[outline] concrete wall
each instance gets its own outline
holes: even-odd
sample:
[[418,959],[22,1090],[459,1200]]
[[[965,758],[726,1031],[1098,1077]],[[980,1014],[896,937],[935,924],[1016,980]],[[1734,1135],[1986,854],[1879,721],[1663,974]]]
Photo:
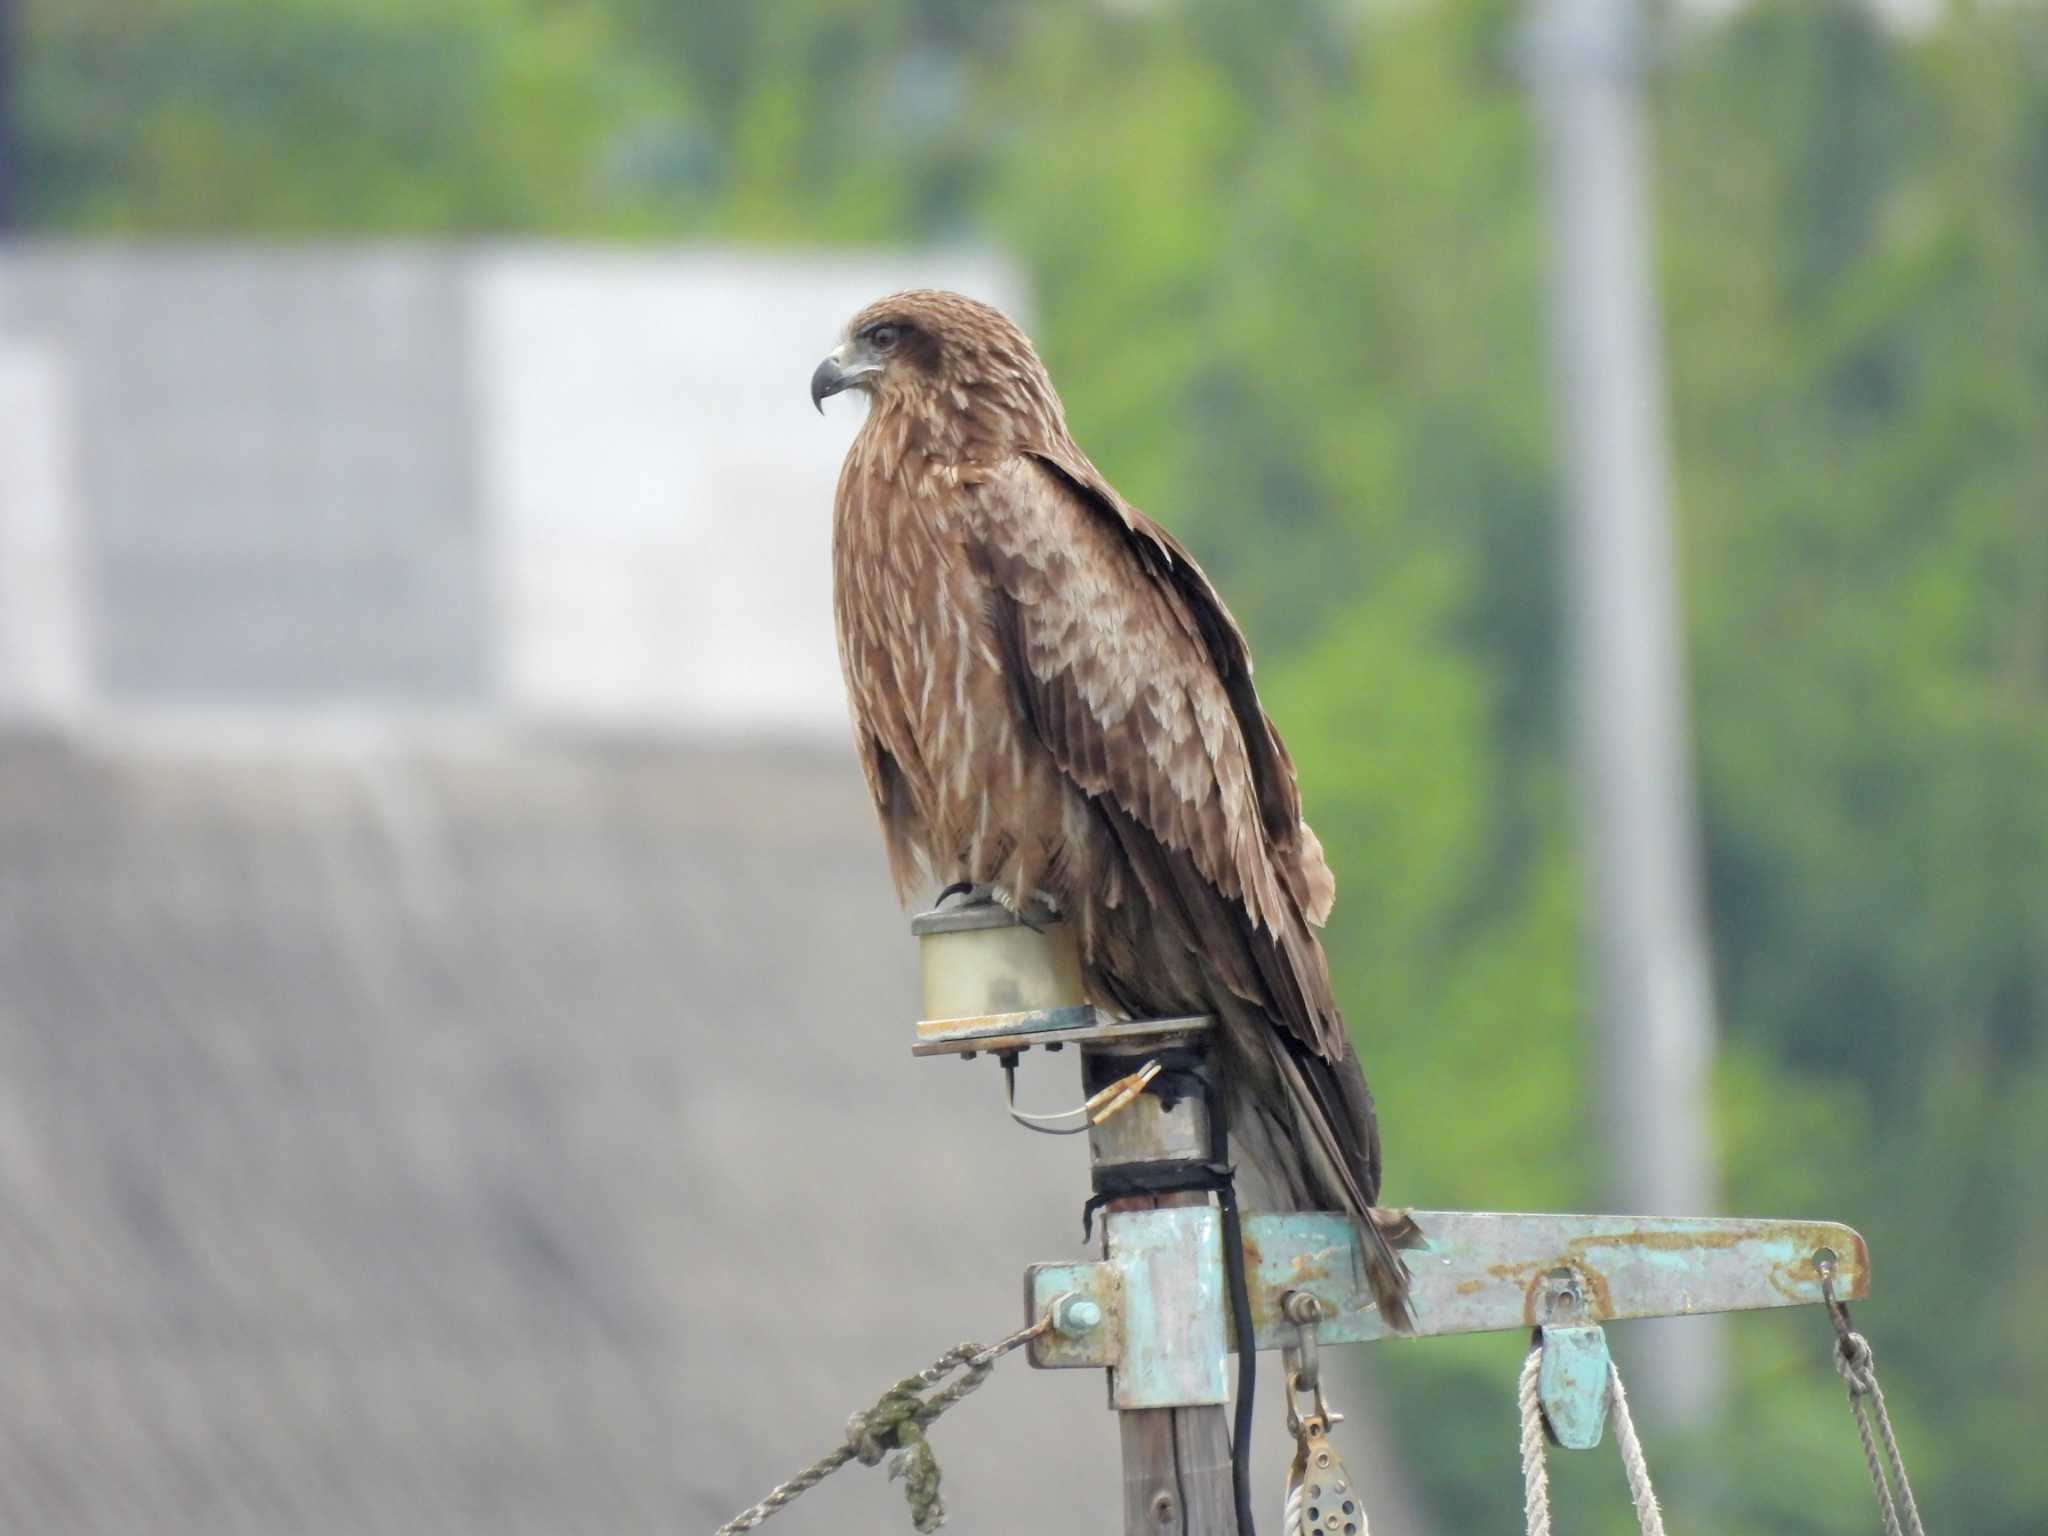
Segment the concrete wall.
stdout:
[[[46,371],[34,393],[38,435],[11,432],[0,461],[0,567],[54,572],[43,528],[58,527],[72,575],[36,577],[35,590],[74,594],[48,614],[15,599],[0,624],[0,700],[77,699],[104,710],[463,710],[619,726],[831,734],[845,727],[830,621],[828,546],[831,489],[860,407],[843,400],[820,422],[804,386],[849,314],[878,294],[919,283],[955,286],[1018,309],[1022,285],[1002,261],[973,251],[779,259],[739,252],[500,247],[247,248],[48,244],[0,254],[0,338]],[[33,452],[46,467],[31,505],[9,463]],[[0,386],[25,399],[30,386],[0,367]]]
[[415,704],[475,699],[487,678],[481,510],[472,492],[463,285],[457,258],[421,249],[350,253],[58,246],[28,248],[0,269],[6,332],[45,348],[67,374],[70,465],[95,694],[111,704],[276,706],[314,700],[387,699]]

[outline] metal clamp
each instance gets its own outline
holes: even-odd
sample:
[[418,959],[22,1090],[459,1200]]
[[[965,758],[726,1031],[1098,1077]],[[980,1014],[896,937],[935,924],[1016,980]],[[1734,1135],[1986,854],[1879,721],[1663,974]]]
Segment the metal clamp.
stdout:
[[1541,1348],[1538,1389],[1546,1429],[1552,1441],[1565,1449],[1592,1449],[1600,1443],[1605,1427],[1611,1359],[1604,1329],[1592,1321],[1585,1279],[1570,1265],[1559,1265],[1545,1274],[1534,1305],[1538,1317],[1537,1340]]

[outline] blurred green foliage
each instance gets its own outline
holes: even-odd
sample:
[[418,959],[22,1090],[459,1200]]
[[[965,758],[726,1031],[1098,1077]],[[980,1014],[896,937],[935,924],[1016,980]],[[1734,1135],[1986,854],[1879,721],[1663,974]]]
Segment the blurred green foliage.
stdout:
[[[1343,886],[1331,947],[1387,1121],[1393,1199],[1498,1208],[1582,1205],[1600,1198],[1585,1101],[1580,899],[1568,813],[1542,297],[1545,245],[1508,0],[1358,6],[1330,0],[994,0],[730,0],[27,0],[23,95],[31,219],[42,229],[176,235],[507,231],[796,243],[996,239],[1036,276],[1036,329],[1084,445],[1128,493],[1190,538],[1247,624]],[[1927,32],[1892,34],[1849,0],[1779,0],[1717,25],[1673,25],[1656,77],[1659,214],[1711,911],[1726,1038],[1718,1097],[1729,1209],[1848,1219],[1873,1240],[1882,1298],[1866,1309],[1929,1514],[1943,1529],[2021,1533],[2048,1526],[2048,1460],[2028,1448],[2048,1377],[2048,1175],[2048,11],[2036,4],[1958,5]],[[1680,1524],[1729,1532],[1843,1532],[1873,1523],[1818,1316],[1736,1321],[1736,1408],[1722,1432],[1656,1448],[1683,1494]],[[1516,1346],[1487,1340],[1385,1351],[1407,1453],[1446,1530],[1515,1528],[1509,1397]],[[1571,1507],[1629,1518],[1606,1469],[1569,1472]]]

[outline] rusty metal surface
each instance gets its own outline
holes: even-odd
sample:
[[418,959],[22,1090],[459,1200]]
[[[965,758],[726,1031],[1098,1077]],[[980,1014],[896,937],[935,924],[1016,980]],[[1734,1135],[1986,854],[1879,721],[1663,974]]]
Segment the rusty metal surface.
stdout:
[[987,1050],[999,1048],[997,1042],[1013,1041],[1018,1049],[1046,1041],[1079,1038],[1098,1025],[1098,1014],[1092,1006],[1078,1005],[939,1019],[918,1020],[913,1054],[930,1054],[962,1049]]
[[[1818,1304],[1822,1298],[1812,1256],[1823,1248],[1836,1254],[1838,1291],[1848,1301],[1869,1294],[1869,1262],[1865,1240],[1850,1227],[1820,1221],[1415,1211],[1427,1246],[1408,1252],[1419,1336],[1518,1329],[1568,1321],[1595,1324],[1633,1319]],[[1280,1309],[1284,1294],[1299,1289],[1316,1295],[1327,1311],[1319,1333],[1324,1343],[1372,1341],[1389,1336],[1365,1288],[1349,1221],[1335,1213],[1250,1213],[1244,1221],[1256,1338],[1261,1349],[1278,1348],[1294,1336]],[[1041,1308],[1066,1288],[1098,1295],[1120,1288],[1124,1313],[1138,1302],[1146,1277],[1128,1270],[1109,1278],[1090,1273],[1116,1265],[1115,1253],[1100,1264],[1034,1266],[1027,1281],[1033,1305]],[[1031,1348],[1032,1363],[1046,1367],[1107,1366],[1118,1360],[1124,1327],[1117,1308],[1105,1307],[1105,1322],[1083,1339],[1039,1340]],[[1579,1315],[1565,1320],[1545,1300],[1559,1288],[1557,1270],[1566,1270],[1579,1297]],[[1190,1210],[1111,1215],[1109,1231],[1136,1215],[1176,1222],[1214,1213]],[[1218,1292],[1214,1335],[1221,1337],[1225,1307]]]
[[1029,1343],[1028,1356],[1034,1366],[1043,1368],[1102,1367],[1110,1363],[1123,1335],[1122,1311],[1123,1279],[1117,1266],[1099,1261],[1038,1264],[1028,1267],[1025,1277],[1025,1313],[1035,1320],[1065,1296],[1075,1295],[1096,1301],[1103,1317],[1096,1328],[1075,1335],[1052,1330]]
[[[1868,1255],[1862,1236],[1841,1224],[1794,1220],[1414,1211],[1427,1245],[1409,1254],[1420,1335],[1517,1329],[1545,1321],[1536,1308],[1544,1277],[1557,1267],[1571,1268],[1583,1289],[1585,1323],[1814,1304],[1822,1299],[1812,1255],[1825,1247],[1838,1254],[1840,1284],[1857,1298],[1868,1294]],[[1247,1247],[1257,1241],[1263,1254],[1254,1288],[1255,1319],[1262,1348],[1280,1343],[1283,1327],[1276,1304],[1281,1291],[1304,1283],[1337,1311],[1322,1333],[1326,1341],[1366,1340],[1387,1336],[1355,1272],[1350,1224],[1332,1213],[1256,1216],[1247,1221]]]
[[1140,1043],[1212,1028],[1213,1020],[1207,1015],[1155,1020],[1124,1021],[1111,1018],[1090,1007],[1072,1007],[950,1019],[920,1020],[916,1027],[917,1037],[911,1048],[913,1056],[972,1053],[998,1054],[1052,1044],[1081,1043]]

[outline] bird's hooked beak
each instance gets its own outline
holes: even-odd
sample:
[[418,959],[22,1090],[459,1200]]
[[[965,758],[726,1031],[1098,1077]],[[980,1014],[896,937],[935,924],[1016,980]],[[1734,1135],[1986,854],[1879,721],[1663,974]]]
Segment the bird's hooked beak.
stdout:
[[810,393],[814,405],[822,415],[822,400],[857,385],[867,378],[881,371],[882,363],[871,354],[862,342],[853,341],[840,344],[818,365],[811,378]]

